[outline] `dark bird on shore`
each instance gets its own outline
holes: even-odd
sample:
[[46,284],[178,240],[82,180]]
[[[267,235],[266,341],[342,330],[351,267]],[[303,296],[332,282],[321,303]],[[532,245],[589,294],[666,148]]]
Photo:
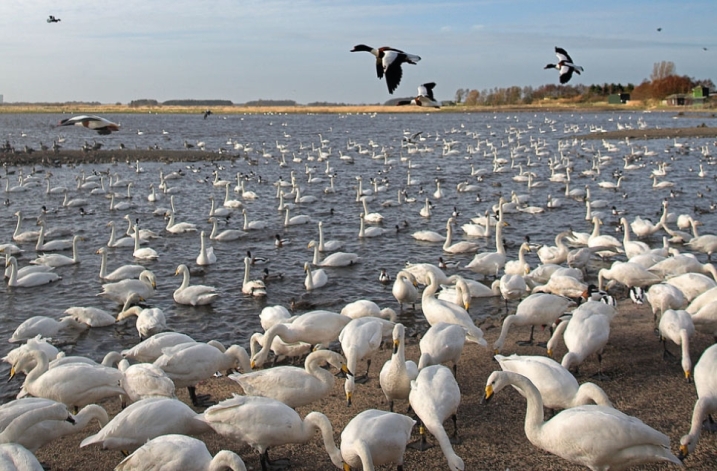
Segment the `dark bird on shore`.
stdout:
[[544,69],[556,68],[559,72],[559,80],[561,84],[565,84],[572,78],[573,72],[579,74],[584,70],[583,67],[575,65],[572,59],[564,49],[555,46],[555,51],[558,61],[556,64],[547,64]]
[[440,103],[436,101],[433,94],[433,89],[437,85],[433,82],[423,84],[418,87],[418,95],[414,98],[410,100],[402,100],[397,102],[397,106],[406,105],[414,105],[428,107],[440,108]]
[[350,52],[361,52],[359,51],[369,52],[376,57],[376,71],[378,79],[385,77],[389,93],[392,94],[400,83],[402,76],[402,72],[401,65],[404,63],[415,64],[422,59],[419,56],[405,53],[406,52],[388,47],[372,48],[363,44],[358,44]]
[[61,19],[57,18],[50,14],[47,20],[46,19],[47,23],[57,23],[61,21]]
[[96,131],[101,135],[108,135],[115,131],[119,131],[120,125],[101,117],[90,115],[83,115],[61,120],[58,124],[58,126],[72,126],[72,125],[84,127]]

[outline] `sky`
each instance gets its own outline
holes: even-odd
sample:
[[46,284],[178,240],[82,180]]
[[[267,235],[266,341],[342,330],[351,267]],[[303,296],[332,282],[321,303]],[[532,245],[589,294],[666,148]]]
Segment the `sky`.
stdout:
[[[717,82],[717,29],[714,24],[714,0],[602,0],[598,3],[581,0],[532,1],[528,0],[467,1],[411,0],[376,1],[320,0],[117,0],[80,1],[60,0],[1,0],[0,5],[0,93],[6,102],[43,102],[94,101],[104,103],[126,103],[138,99],[223,99],[238,103],[260,99],[290,99],[302,104],[316,101],[359,104],[382,103],[391,98],[413,96],[421,83],[436,82],[436,99],[452,100],[458,88],[478,89],[558,83],[558,71],[542,69],[548,63],[555,62],[554,46],[563,47],[585,71],[572,79],[571,84],[639,83],[650,76],[654,62],[673,61],[678,74]],[[349,53],[355,44],[393,47],[423,58],[417,65],[404,65],[402,83],[392,97],[383,80],[377,80],[372,56],[365,52]],[[49,14],[61,19],[59,23],[46,23]]]

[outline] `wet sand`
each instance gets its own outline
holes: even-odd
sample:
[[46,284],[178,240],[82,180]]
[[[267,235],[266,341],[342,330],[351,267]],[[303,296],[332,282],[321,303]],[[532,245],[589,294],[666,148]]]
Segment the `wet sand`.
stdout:
[[[592,381],[602,387],[619,410],[636,417],[670,437],[672,451],[677,455],[680,437],[689,431],[692,411],[696,398],[694,384],[686,382],[678,360],[666,361],[662,359],[662,348],[653,331],[651,311],[649,305],[637,306],[623,299],[612,325],[610,339],[603,357],[603,368],[609,379],[601,382],[590,377],[599,370],[596,358],[588,358],[581,366],[577,378],[580,383]],[[510,387],[497,394],[488,405],[481,404],[486,378],[499,366],[492,358],[492,350],[466,343],[458,368],[458,381],[462,395],[458,416],[459,434],[463,442],[453,448],[464,461],[466,470],[563,470],[582,469],[535,447],[526,439],[523,429],[527,401]],[[372,408],[387,410],[387,404],[380,389],[377,375],[381,366],[390,356],[390,348],[376,354],[368,383],[357,385],[352,407],[346,406],[342,380],[338,378],[329,397],[297,410],[302,417],[314,410],[324,412],[332,422],[337,443],[341,432],[350,419],[361,411]],[[123,459],[118,451],[103,451],[96,445],[80,449],[79,442],[99,429],[95,424],[84,431],[57,441],[38,451],[37,457],[54,471],[87,471],[110,470]],[[272,458],[290,458],[293,470],[329,470],[334,469],[318,435],[307,444],[277,447],[269,452]],[[717,462],[717,434],[703,433],[695,452],[686,459],[685,468],[697,470],[714,470]],[[447,462],[438,446],[423,452],[407,449],[404,470],[447,470]],[[250,470],[260,470],[258,454],[247,446],[226,439],[212,432],[201,437],[213,454],[222,449],[232,449],[242,457]],[[227,378],[211,378],[198,386],[198,393],[210,394],[216,402],[242,391],[238,384]],[[545,355],[545,349],[537,346],[516,346],[515,340],[528,338],[529,327],[511,329],[502,354]],[[702,351],[714,342],[712,337],[697,333],[691,347],[693,362],[697,362]],[[482,324],[486,339],[491,346],[500,333],[498,320],[489,320]],[[407,338],[407,359],[418,360],[418,337]],[[118,400],[103,403],[112,417],[119,411]],[[652,465],[634,469],[666,469],[674,465]],[[396,412],[406,412],[407,402],[396,402]],[[566,350],[562,343],[555,353],[559,362]],[[536,340],[547,340],[549,333],[536,331]],[[178,392],[180,400],[189,403],[186,389]],[[359,365],[357,375],[365,372],[365,361]],[[449,420],[444,424],[449,434],[453,429]],[[672,352],[680,352],[675,345],[668,346]],[[379,467],[387,471],[396,467]],[[414,439],[419,435],[414,426]],[[428,324],[419,321],[425,330]],[[423,316],[417,311],[416,319]]]

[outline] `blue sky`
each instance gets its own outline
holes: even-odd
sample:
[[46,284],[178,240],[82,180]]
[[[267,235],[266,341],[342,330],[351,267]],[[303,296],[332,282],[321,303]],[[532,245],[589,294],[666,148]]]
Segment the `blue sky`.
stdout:
[[[128,102],[134,99],[228,99],[238,103],[256,99],[293,99],[300,103],[319,101],[355,103],[380,103],[390,98],[384,82],[377,79],[369,53],[348,53],[355,44],[394,47],[423,57],[418,66],[405,65],[403,79],[394,96],[411,96],[420,83],[435,81],[438,99],[451,99],[459,87],[479,89],[557,83],[557,70],[543,70],[544,65],[555,60],[554,46],[566,48],[576,63],[586,68],[582,76],[574,76],[573,83],[636,83],[649,76],[656,61],[674,61],[678,74],[717,81],[717,30],[714,26],[714,0],[672,1],[530,1],[526,0],[474,1],[398,0],[389,2],[332,0],[109,0],[93,1],[3,0],[0,4],[0,91],[6,102],[76,101]],[[62,21],[51,25],[45,21],[51,13]]]

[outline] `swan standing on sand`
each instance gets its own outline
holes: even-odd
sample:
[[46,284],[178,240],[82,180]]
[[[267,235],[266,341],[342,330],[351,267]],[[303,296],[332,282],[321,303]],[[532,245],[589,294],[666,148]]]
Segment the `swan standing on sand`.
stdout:
[[691,376],[692,364],[689,350],[690,342],[690,338],[695,334],[695,327],[691,316],[686,310],[677,310],[669,309],[663,312],[658,327],[665,354],[671,355],[667,349],[667,339],[681,347],[681,363],[685,378],[689,381]]
[[67,421],[74,424],[74,420],[68,412],[65,406],[57,401],[48,405],[38,407],[19,415],[7,423],[0,435],[0,444],[15,443],[20,442],[26,433],[32,431],[32,428],[45,421]]
[[[175,386],[172,380],[158,367],[150,363],[137,363],[130,366],[127,359],[122,359],[117,366],[123,375],[119,385],[126,391],[126,397],[132,403],[151,397],[160,397],[176,398],[175,393]],[[122,405],[123,409],[127,405],[123,403]]]
[[412,429],[415,424],[414,420],[404,415],[395,413],[369,409],[358,414],[347,424],[341,434],[341,443],[340,448],[345,468],[370,470],[377,466],[388,464],[395,464],[401,470],[406,446],[410,439]]
[[[679,456],[683,461],[689,454],[694,452],[702,430],[705,420],[709,418],[711,414],[717,413],[717,375],[714,374],[717,369],[717,345],[712,345],[704,351],[694,368],[694,380],[698,398],[694,407],[691,423],[691,427],[689,433],[683,436],[680,441],[680,451]],[[711,420],[706,424],[714,429],[714,425]]]
[[391,358],[385,362],[379,375],[379,380],[381,388],[389,404],[389,410],[393,413],[395,400],[408,400],[411,389],[411,381],[417,377],[418,373],[418,369],[415,362],[405,360],[405,327],[399,323],[394,326],[392,334],[393,340],[393,352]]
[[449,362],[453,362],[453,373],[457,378],[457,367],[464,345],[466,338],[466,332],[463,326],[441,322],[430,327],[421,339],[419,345],[421,354],[419,360],[418,369],[420,370],[428,366]]
[[[372,356],[380,348],[383,337],[383,318],[365,317],[355,318],[344,327],[339,335],[339,340],[343,352],[346,357],[348,370],[344,388],[348,405],[351,405],[356,382],[357,383],[367,382],[370,369]],[[356,376],[358,362],[364,359],[367,361],[366,375],[360,377]],[[393,326],[393,322],[387,324]]]
[[495,370],[487,380],[485,391],[485,401],[489,400],[498,392],[509,385],[516,387],[527,400],[525,431],[528,440],[535,446],[576,464],[588,467],[593,470],[621,469],[636,465],[657,462],[670,462],[678,465],[682,463],[670,451],[669,437],[645,424],[638,419],[627,415],[613,408],[597,405],[585,405],[564,410],[548,421],[544,421],[543,402],[540,393],[530,380],[519,374]]
[[400,310],[403,311],[403,304],[411,304],[414,310],[415,308],[415,303],[419,296],[417,288],[417,282],[414,276],[409,271],[401,270],[396,276],[392,289],[392,294],[399,303]]

